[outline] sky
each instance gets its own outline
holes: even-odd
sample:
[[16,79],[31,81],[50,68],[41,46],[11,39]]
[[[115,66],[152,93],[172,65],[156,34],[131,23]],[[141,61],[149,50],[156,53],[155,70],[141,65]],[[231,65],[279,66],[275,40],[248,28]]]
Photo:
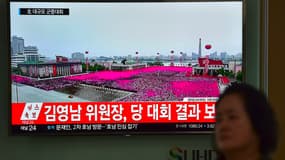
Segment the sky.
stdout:
[[[152,3],[51,3],[27,2],[11,2],[11,37],[15,35],[24,38],[25,42],[25,46],[37,46],[40,54],[53,58],[57,55],[71,57],[71,53],[89,51],[88,57],[103,56],[122,56],[131,55],[135,56],[135,52],[139,52],[139,56],[155,56],[158,52],[162,55],[170,55],[170,51],[174,49],[174,54],[178,55],[183,52],[190,56],[192,52],[198,53],[199,39],[202,38],[202,56],[217,51],[218,53],[223,52],[230,54],[242,53],[242,2],[174,2]],[[70,14],[62,16],[34,15],[19,15],[19,8],[69,8]],[[203,47],[207,44],[211,44],[212,48],[208,50]]]

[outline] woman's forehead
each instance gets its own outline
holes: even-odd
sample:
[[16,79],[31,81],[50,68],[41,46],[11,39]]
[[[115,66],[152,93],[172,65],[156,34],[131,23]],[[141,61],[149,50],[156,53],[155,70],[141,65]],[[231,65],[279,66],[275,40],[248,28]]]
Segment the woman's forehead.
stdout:
[[225,108],[220,108],[216,110],[216,114],[218,115],[223,114],[228,114],[237,113],[238,111],[239,110],[234,107],[227,107]]
[[218,107],[216,109],[217,115],[220,112],[224,112],[228,113],[235,112],[243,110],[243,102],[241,98],[237,94],[233,94],[231,95],[225,96],[220,102]]

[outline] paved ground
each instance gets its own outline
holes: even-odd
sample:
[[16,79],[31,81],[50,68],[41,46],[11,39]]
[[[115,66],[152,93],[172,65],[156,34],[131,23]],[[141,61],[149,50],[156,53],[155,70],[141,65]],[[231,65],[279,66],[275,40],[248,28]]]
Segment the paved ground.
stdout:
[[68,94],[66,94],[54,91],[47,91],[33,87],[21,84],[17,84],[17,85],[14,83],[11,85],[12,93],[12,102],[17,102],[17,89],[18,87],[18,102],[80,102],[89,101],[84,99],[77,97],[73,96],[73,98],[68,98]]

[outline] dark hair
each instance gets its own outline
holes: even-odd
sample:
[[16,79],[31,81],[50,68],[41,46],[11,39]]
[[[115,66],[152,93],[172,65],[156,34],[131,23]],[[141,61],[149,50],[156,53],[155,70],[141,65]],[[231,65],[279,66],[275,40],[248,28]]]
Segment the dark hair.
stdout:
[[[260,152],[262,157],[266,159],[270,159],[272,153],[276,150],[278,142],[278,124],[274,113],[268,101],[266,96],[262,92],[247,84],[243,83],[233,83],[225,89],[225,90],[220,96],[216,104],[216,108],[218,108],[221,101],[224,97],[232,94],[236,94],[240,96],[242,100],[247,114],[250,120],[252,126],[254,130],[258,136],[260,147],[259,145]],[[217,150],[217,159],[220,160],[224,159],[223,155]]]

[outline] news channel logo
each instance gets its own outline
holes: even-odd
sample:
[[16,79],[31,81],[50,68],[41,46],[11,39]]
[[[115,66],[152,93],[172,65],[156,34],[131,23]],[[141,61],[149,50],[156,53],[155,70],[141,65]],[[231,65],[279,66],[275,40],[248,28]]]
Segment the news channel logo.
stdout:
[[174,147],[169,150],[168,160],[215,160],[216,158],[216,151],[212,149],[185,149],[181,147]]

